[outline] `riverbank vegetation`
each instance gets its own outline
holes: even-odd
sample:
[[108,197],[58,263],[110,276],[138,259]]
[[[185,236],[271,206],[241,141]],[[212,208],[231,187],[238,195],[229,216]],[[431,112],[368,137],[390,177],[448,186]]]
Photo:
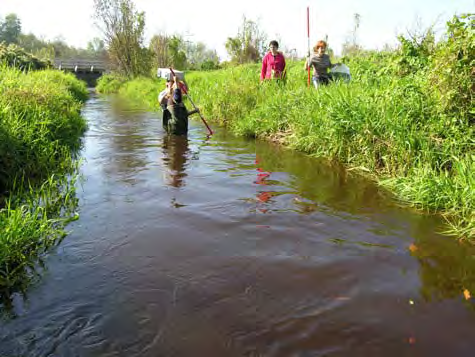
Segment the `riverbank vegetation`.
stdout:
[[[448,222],[447,232],[461,239],[475,239],[475,149],[474,120],[475,110],[473,105],[475,52],[474,15],[453,17],[447,25],[447,35],[437,42],[432,31],[428,30],[418,36],[399,37],[400,47],[385,51],[364,51],[360,49],[339,60],[350,66],[353,78],[350,83],[334,83],[317,91],[306,86],[306,74],[303,70],[303,61],[289,61],[287,83],[258,83],[260,64],[250,64],[209,72],[190,72],[187,76],[192,95],[206,117],[218,121],[237,134],[254,137],[277,140],[283,144],[310,154],[342,162],[350,169],[367,173],[393,192],[405,204],[412,205],[424,211],[441,213]],[[105,77],[97,89],[113,91],[148,104],[151,109],[157,109],[156,97],[163,84],[158,80],[138,78],[132,81],[111,81]]]
[[0,301],[7,304],[10,293],[14,291],[21,291],[34,275],[34,268],[44,252],[63,236],[65,224],[75,217],[75,206],[74,185],[77,162],[74,155],[81,146],[80,138],[86,128],[85,120],[79,115],[82,103],[89,96],[85,84],[77,80],[73,75],[51,70],[33,71],[26,72],[8,66],[4,63],[0,68],[0,264]]
[[10,67],[14,67],[19,69],[32,70],[46,69],[51,67],[51,61],[47,60],[40,59],[30,53],[27,52],[22,48],[14,44],[7,45],[4,43],[0,43],[0,62]]
[[24,33],[22,30],[22,23],[19,17],[15,13],[5,14],[0,13],[0,44],[7,46],[12,46],[16,50],[21,49],[28,56],[32,56],[36,58],[40,61],[52,61],[56,58],[61,58],[104,59],[108,56],[104,46],[104,42],[100,38],[95,38],[89,41],[85,49],[77,48],[69,45],[60,37],[50,41],[46,40],[31,33]]

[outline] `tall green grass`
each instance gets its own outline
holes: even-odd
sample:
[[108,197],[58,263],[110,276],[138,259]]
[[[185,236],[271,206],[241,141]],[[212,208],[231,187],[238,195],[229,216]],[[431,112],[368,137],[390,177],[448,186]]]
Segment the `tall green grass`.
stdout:
[[0,307],[2,303],[8,309],[11,305],[11,295],[15,292],[24,293],[31,282],[37,275],[37,269],[45,253],[59,242],[66,234],[65,227],[71,220],[75,220],[78,216],[76,211],[77,201],[75,194],[75,180],[63,174],[57,175],[52,175],[38,187],[26,187],[22,185],[6,198],[5,206],[0,210],[0,230],[2,234],[0,238]]
[[26,283],[33,275],[33,269],[39,257],[64,234],[64,227],[68,220],[75,217],[74,208],[74,178],[77,172],[77,162],[74,157],[81,145],[81,137],[86,129],[86,122],[80,115],[81,103],[89,96],[85,84],[77,80],[74,76],[51,70],[26,72],[4,66],[0,69],[0,277],[0,298],[6,303],[11,292],[22,290]]
[[111,73],[113,74],[106,74],[100,77],[97,82],[96,89],[97,93],[108,94],[117,93],[119,89],[122,85],[128,81],[128,79],[119,75],[120,74]]
[[15,44],[6,45],[5,42],[0,42],[0,63],[4,63],[10,67],[14,67],[23,70],[28,70],[26,71],[51,68],[52,64],[50,60],[42,59],[38,58],[30,53],[28,53],[22,48]]
[[47,177],[49,172],[61,165],[63,158],[68,157],[70,152],[78,149],[80,145],[79,138],[86,129],[86,124],[80,113],[82,102],[87,98],[88,92],[84,84],[76,79],[71,75],[66,75],[58,71],[39,71],[26,74],[20,71],[4,67],[0,74],[0,193],[10,189],[13,182],[19,177],[43,179]]

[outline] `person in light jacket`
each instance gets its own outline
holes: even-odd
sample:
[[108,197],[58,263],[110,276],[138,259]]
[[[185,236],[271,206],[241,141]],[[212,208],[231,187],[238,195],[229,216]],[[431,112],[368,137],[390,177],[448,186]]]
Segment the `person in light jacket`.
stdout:
[[279,46],[277,41],[274,40],[269,43],[269,52],[263,57],[260,79],[262,81],[265,79],[285,79],[286,73],[286,64],[284,56],[282,52],[278,51]]

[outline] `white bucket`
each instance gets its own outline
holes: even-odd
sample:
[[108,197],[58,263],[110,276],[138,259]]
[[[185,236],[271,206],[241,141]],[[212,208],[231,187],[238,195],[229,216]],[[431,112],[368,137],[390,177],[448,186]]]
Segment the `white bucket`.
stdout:
[[[157,76],[160,78],[163,78],[169,81],[171,78],[172,77],[171,72],[169,68],[158,68],[157,72]],[[178,80],[184,81],[184,72],[182,71],[177,70],[173,69],[174,72]]]

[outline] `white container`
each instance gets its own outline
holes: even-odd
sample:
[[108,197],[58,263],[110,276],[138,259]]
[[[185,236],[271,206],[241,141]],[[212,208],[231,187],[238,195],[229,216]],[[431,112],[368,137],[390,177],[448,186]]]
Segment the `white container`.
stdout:
[[350,75],[350,71],[349,67],[344,64],[338,64],[340,65],[336,65],[329,71],[332,73],[343,73],[349,75]]
[[333,79],[335,80],[339,79],[343,79],[345,82],[349,82],[351,80],[351,76],[349,67],[344,64],[339,64],[331,68],[330,72]]
[[[158,68],[157,73],[157,77],[166,79],[168,81],[170,80],[172,76],[171,72],[169,68]],[[183,81],[184,81],[184,72],[182,71],[177,70],[173,69],[173,71],[178,79],[178,80]]]

